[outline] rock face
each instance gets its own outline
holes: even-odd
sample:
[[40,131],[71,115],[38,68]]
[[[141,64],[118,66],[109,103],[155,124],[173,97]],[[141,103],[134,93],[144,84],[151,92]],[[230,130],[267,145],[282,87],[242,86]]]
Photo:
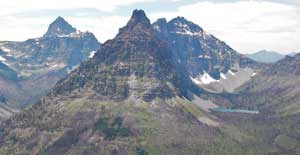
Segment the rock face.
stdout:
[[[4,84],[0,86],[0,93],[6,97],[8,103],[17,108],[23,107],[36,101],[40,97],[44,95],[54,86],[57,81],[63,77],[69,72],[78,66],[81,62],[89,59],[90,55],[100,48],[100,44],[92,33],[88,32],[81,32],[73,27],[61,17],[59,17],[52,23],[51,23],[46,34],[39,38],[29,39],[23,42],[16,42],[6,41],[0,42],[0,57],[2,61],[11,71],[7,72],[5,75],[0,72],[1,79]],[[0,64],[1,70],[4,66]],[[2,80],[8,80],[6,82]]]
[[255,63],[244,56],[239,54],[225,43],[226,42],[221,41],[214,36],[206,32],[199,26],[189,21],[182,17],[177,17],[168,22],[163,18],[159,19],[152,25],[158,34],[163,40],[167,41],[173,52],[176,57],[177,61],[184,65],[187,69],[191,77],[195,78],[200,75],[209,74],[213,79],[217,80],[221,78],[221,73],[226,74],[229,70],[236,71],[236,69],[246,67]]
[[155,32],[152,28],[149,20],[143,11],[135,10],[132,17],[125,27],[121,28],[119,33],[113,40],[107,41],[97,53],[92,60],[85,63],[73,72],[67,78],[63,80],[56,86],[55,90],[60,94],[67,91],[71,91],[78,88],[90,88],[96,91],[98,95],[109,98],[122,99],[129,97],[141,98],[146,101],[151,101],[157,97],[162,98],[170,98],[176,96],[183,96],[188,97],[188,93],[198,93],[199,89],[193,84],[184,68],[176,60],[167,44],[162,41],[156,36]]

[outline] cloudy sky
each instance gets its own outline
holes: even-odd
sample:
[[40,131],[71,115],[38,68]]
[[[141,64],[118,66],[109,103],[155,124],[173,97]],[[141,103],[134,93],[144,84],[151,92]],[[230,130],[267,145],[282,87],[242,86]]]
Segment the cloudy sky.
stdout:
[[114,37],[120,27],[125,25],[134,8],[144,9],[153,23],[158,18],[164,17],[169,20],[178,16],[183,16],[189,20],[199,25],[205,30],[222,40],[241,53],[252,53],[256,51],[264,49],[277,51],[283,53],[295,52],[296,51],[300,52],[300,0],[108,0],[9,0],[0,0],[0,40],[20,41],[41,36],[45,33],[49,24],[58,16],[62,16],[73,26],[82,31],[89,31],[94,33],[101,43]]

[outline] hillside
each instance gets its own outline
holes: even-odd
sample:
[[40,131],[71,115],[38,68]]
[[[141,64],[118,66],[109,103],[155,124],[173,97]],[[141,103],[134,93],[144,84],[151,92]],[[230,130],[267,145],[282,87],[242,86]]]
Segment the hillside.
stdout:
[[239,88],[238,95],[234,95],[230,97],[232,102],[235,107],[241,107],[249,109],[255,109],[261,111],[261,116],[253,120],[238,122],[247,130],[261,139],[262,143],[266,144],[265,148],[273,150],[275,154],[299,154],[299,150],[300,142],[298,137],[300,136],[299,130],[300,102],[300,90],[298,86],[300,85],[300,80],[299,76],[300,72],[300,55],[298,54],[293,57],[288,56],[282,60],[279,61],[266,70],[260,73],[251,80],[241,87]]

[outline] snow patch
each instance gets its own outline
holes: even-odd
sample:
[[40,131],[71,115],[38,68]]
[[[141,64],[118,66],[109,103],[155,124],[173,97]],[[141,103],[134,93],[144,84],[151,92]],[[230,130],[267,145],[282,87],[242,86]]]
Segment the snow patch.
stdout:
[[196,84],[198,85],[203,83],[196,78],[194,78],[190,76],[190,79]]
[[4,57],[0,56],[0,62],[1,62],[6,65],[9,66],[11,65],[6,62],[7,61]]
[[229,73],[234,76],[237,75],[235,73],[230,70],[228,70],[228,74]]
[[154,27],[153,28],[158,31],[160,32],[161,31],[159,26],[158,25],[154,25]]
[[211,59],[211,57],[207,55],[199,55],[198,58],[200,58]]
[[209,84],[215,82],[219,82],[219,80],[217,80],[211,77],[208,73],[204,71],[204,74],[202,75],[200,75],[196,78],[190,77],[192,81],[196,84]]
[[202,83],[205,84],[209,84],[213,82],[215,82],[219,81],[211,77],[208,73],[204,72],[204,73],[201,78]]
[[76,30],[78,31],[65,35],[57,35],[57,37],[62,37],[60,38],[68,37],[73,38],[77,38],[81,37],[84,33],[81,33],[83,32]]
[[91,51],[89,55],[89,58],[93,58],[96,53],[96,51]]
[[201,36],[201,33],[199,32],[192,32],[189,30],[183,29],[183,32],[177,31],[175,33],[183,35],[196,36]]
[[67,72],[68,74],[72,72],[74,70],[80,66],[78,65],[76,65],[70,68],[67,68]]
[[210,35],[209,33],[204,31],[203,33],[204,35],[203,36],[204,40],[205,40],[211,37],[211,33]]
[[192,32],[190,28],[187,24],[183,24],[179,22],[176,22],[175,25],[183,29],[180,30],[182,31],[176,31],[175,33],[183,35],[198,36],[202,36],[202,32]]
[[227,79],[226,75],[224,73],[220,72],[220,77],[223,79]]
[[51,67],[51,68],[55,68],[59,66],[56,64],[52,66]]
[[11,50],[3,46],[1,48],[3,51],[8,53],[12,51]]
[[0,61],[3,62],[7,60],[4,58],[5,57],[0,56]]

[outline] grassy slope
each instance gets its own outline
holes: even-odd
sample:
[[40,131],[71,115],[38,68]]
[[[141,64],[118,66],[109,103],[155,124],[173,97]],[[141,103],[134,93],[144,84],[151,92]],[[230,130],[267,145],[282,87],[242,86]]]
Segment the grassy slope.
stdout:
[[190,102],[179,98],[167,101],[161,100],[155,100],[150,103],[141,101],[103,102],[88,98],[94,93],[90,92],[74,92],[63,98],[59,96],[48,98],[9,120],[4,131],[1,131],[0,146],[0,153],[4,155],[9,154],[85,154],[93,155],[94,154],[136,154],[140,155],[147,154],[160,155],[171,154],[199,154],[218,155],[263,154],[263,150],[258,150],[254,147],[246,147],[253,142],[253,137],[241,132],[236,126],[224,125],[217,127],[208,126],[198,121],[196,117],[203,116],[211,117],[210,114],[206,113],[199,109]]

